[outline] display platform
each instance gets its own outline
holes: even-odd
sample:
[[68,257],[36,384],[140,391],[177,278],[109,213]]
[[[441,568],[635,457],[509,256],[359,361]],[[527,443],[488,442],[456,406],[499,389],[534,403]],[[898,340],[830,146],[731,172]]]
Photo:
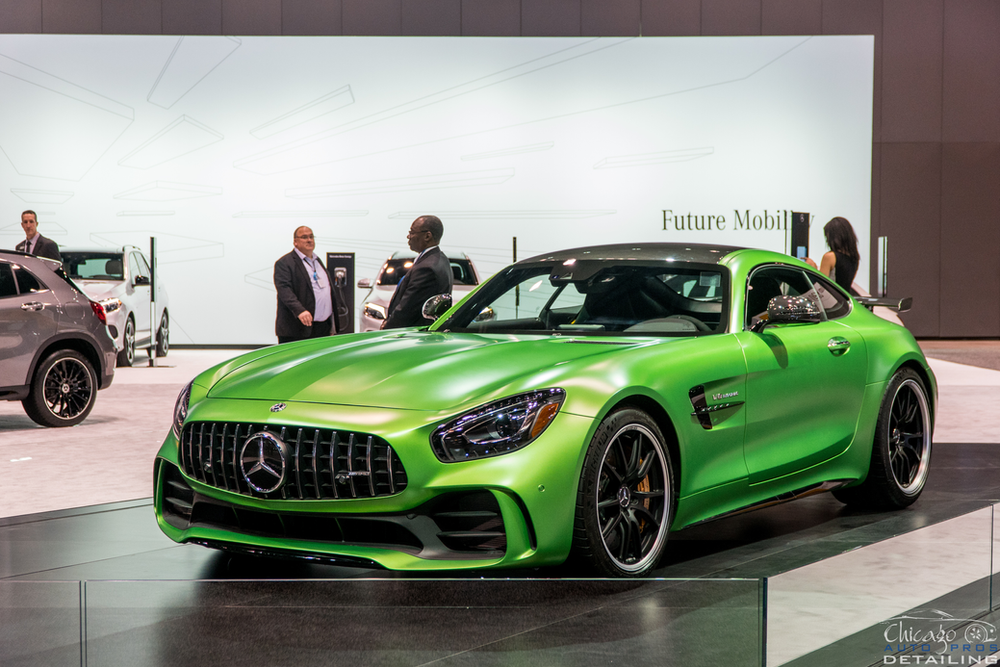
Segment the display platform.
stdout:
[[[931,475],[923,497],[911,508],[891,513],[850,512],[828,493],[708,523],[672,535],[667,557],[653,578],[631,581],[577,579],[562,568],[425,575],[285,561],[238,558],[199,547],[173,544],[157,530],[149,499],[0,519],[0,664],[5,666],[54,665],[297,665],[547,665],[678,664],[691,665],[866,664],[878,632],[857,635],[857,613],[839,621],[829,602],[804,604],[820,618],[798,611],[804,589],[849,589],[863,556],[890,570],[908,596],[892,603],[905,609],[953,594],[946,580],[922,594],[911,584],[916,560],[932,554],[931,569],[955,573],[973,558],[970,577],[987,582],[953,603],[954,608],[979,615],[996,607],[991,597],[993,503],[1000,495],[996,445],[936,444]],[[866,652],[820,650],[864,635]],[[803,642],[802,622],[824,630]],[[963,548],[933,553],[943,539]],[[824,569],[826,563],[841,563],[840,575]],[[959,594],[970,584],[954,584]]]

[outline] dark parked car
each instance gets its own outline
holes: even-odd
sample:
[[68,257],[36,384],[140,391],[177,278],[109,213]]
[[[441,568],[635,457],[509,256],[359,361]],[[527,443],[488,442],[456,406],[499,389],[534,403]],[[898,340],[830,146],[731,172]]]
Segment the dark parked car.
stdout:
[[0,399],[21,401],[27,415],[38,424],[55,427],[75,425],[87,417],[94,405],[97,391],[109,387],[114,377],[116,355],[115,344],[108,331],[104,308],[86,296],[63,270],[60,262],[13,251],[0,251]]

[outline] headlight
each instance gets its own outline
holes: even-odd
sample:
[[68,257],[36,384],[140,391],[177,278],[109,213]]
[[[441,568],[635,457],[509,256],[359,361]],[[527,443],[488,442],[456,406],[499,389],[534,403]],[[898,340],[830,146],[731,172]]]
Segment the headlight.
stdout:
[[565,398],[565,391],[557,388],[531,392],[515,396],[488,404],[465,414],[439,427],[431,436],[431,443],[436,456],[443,462],[453,462],[498,456],[522,448],[537,438],[554,419]]
[[386,319],[386,314],[385,307],[381,305],[369,302],[365,302],[363,309],[364,314],[374,319],[382,320]]
[[123,304],[121,300],[117,298],[108,298],[99,302],[104,309],[105,313],[109,314],[118,310],[122,308]]
[[184,389],[180,393],[175,404],[173,414],[172,429],[176,438],[180,441],[182,428],[184,422],[187,417],[193,381],[188,383]]

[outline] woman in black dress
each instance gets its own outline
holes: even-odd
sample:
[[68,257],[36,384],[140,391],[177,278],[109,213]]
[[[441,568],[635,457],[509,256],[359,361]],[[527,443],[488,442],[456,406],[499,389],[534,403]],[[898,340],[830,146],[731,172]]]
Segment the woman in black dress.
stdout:
[[858,268],[860,257],[857,238],[852,226],[848,220],[842,217],[834,217],[824,227],[824,235],[830,251],[823,255],[820,266],[820,272],[834,280],[837,284],[853,295],[858,296],[852,287]]

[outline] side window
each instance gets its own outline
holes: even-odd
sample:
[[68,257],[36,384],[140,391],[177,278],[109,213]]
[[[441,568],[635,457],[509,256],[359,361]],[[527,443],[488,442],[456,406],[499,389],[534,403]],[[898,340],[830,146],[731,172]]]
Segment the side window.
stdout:
[[11,265],[5,262],[0,262],[0,298],[16,296],[17,292],[16,286]]
[[475,285],[476,283],[471,267],[467,261],[463,260],[459,260],[451,259],[450,263],[453,279],[453,283],[457,285]]
[[829,281],[814,275],[809,275],[812,281],[816,292],[828,319],[837,319],[846,316],[851,310],[851,301],[846,297],[835,287],[831,285]]
[[377,284],[380,286],[388,286],[397,285],[402,279],[410,266],[412,266],[412,260],[406,260],[390,259],[384,266],[378,277]]
[[14,272],[17,284],[18,290],[20,294],[27,294],[45,291],[47,288],[32,274],[22,267],[18,266],[14,268]]
[[128,253],[128,264],[130,277],[130,281],[134,284],[137,277],[143,275],[140,269],[135,253]]
[[766,311],[770,299],[776,296],[802,296],[812,301],[823,312],[824,308],[821,296],[804,272],[790,267],[774,266],[758,269],[752,274],[749,282],[746,302],[745,323],[748,328]]
[[139,270],[141,274],[148,277],[151,275],[151,271],[147,262],[144,255],[136,253],[139,265]]

